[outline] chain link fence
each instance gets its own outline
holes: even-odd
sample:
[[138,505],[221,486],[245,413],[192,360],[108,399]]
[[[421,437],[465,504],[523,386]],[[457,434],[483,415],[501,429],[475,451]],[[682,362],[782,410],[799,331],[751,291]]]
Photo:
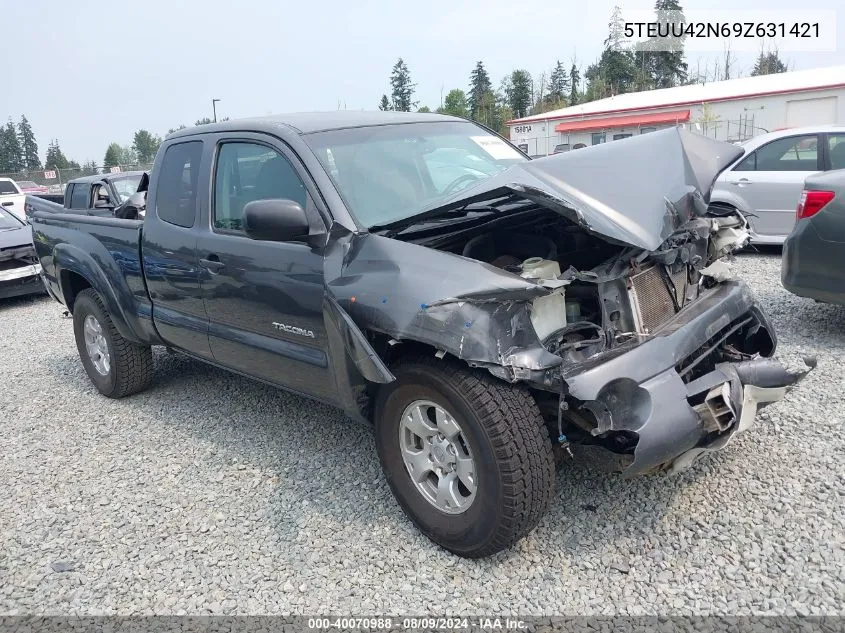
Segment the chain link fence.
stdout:
[[42,186],[46,186],[50,189],[50,193],[62,193],[68,181],[81,177],[100,174],[143,170],[147,171],[151,169],[153,163],[140,163],[138,164],[129,164],[110,167],[99,166],[90,164],[64,169],[45,169],[15,172],[11,173],[0,173],[0,177],[10,178],[19,183],[27,181]]

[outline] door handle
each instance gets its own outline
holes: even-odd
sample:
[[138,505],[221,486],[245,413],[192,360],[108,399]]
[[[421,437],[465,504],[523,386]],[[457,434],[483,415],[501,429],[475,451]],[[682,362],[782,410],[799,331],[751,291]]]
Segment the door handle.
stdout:
[[199,263],[204,267],[213,273],[221,269],[226,265],[215,255],[209,255],[209,258],[205,259],[205,258],[199,260]]
[[6,207],[10,207],[13,206],[14,203],[10,201],[8,202],[4,202],[3,201],[2,206]]
[[736,181],[733,181],[732,184],[742,187],[743,186],[754,184],[749,179],[745,178],[741,178]]

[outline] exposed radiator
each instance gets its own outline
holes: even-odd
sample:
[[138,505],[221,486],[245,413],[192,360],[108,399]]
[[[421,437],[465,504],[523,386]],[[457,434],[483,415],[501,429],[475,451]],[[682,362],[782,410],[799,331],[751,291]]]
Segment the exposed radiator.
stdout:
[[633,310],[639,322],[639,328],[642,333],[650,333],[656,330],[670,319],[676,312],[675,305],[685,306],[688,287],[688,270],[684,268],[668,276],[674,287],[674,293],[670,292],[669,286],[663,277],[660,266],[654,266],[646,270],[631,276],[630,296]]

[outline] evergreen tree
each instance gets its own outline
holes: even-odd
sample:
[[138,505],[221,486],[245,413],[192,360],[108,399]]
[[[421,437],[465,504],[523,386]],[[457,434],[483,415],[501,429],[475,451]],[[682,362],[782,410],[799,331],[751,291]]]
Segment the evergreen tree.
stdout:
[[380,111],[388,111],[393,109],[388,98],[386,94],[383,94],[378,107]]
[[54,170],[63,170],[69,168],[69,162],[61,150],[57,140],[53,139],[49,145],[46,154],[45,169]]
[[431,113],[431,109],[427,106],[424,105],[419,108],[418,108],[417,112],[420,113]]
[[412,100],[416,84],[412,83],[410,72],[402,58],[399,58],[392,70],[390,81],[392,90],[392,97],[393,109],[400,111],[409,112],[418,104]]
[[22,161],[26,170],[37,170],[41,169],[41,162],[38,153],[38,146],[31,126],[26,117],[22,115],[18,127],[18,135],[22,151]]
[[137,161],[143,164],[152,163],[162,141],[160,138],[152,134],[148,130],[141,129],[136,132],[134,136],[132,147],[137,157]]
[[569,74],[570,88],[570,93],[569,104],[574,105],[579,102],[580,88],[580,72],[576,63],[573,61]]
[[104,167],[108,168],[120,165],[123,153],[121,146],[117,143],[111,143],[108,147],[104,156],[103,163]]
[[208,117],[204,117],[202,118],[197,120],[194,125],[197,126],[209,124],[213,123],[212,119]]
[[469,112],[466,94],[461,89],[452,89],[446,96],[442,107],[437,109],[439,113],[451,115],[465,118],[469,118]]
[[520,118],[528,115],[533,101],[532,90],[533,90],[531,77],[529,71],[517,69],[513,71],[503,92],[507,100],[507,104],[516,118]]
[[[667,88],[684,84],[687,79],[688,66],[684,58],[684,37],[678,38],[662,38],[660,47],[669,50],[656,50],[651,53],[651,68],[654,87],[659,88]],[[682,8],[678,0],[656,0],[655,6],[656,22],[669,25],[676,24],[684,25],[686,22],[682,12]]]
[[18,172],[22,170],[24,166],[22,148],[18,136],[16,127],[10,117],[7,124],[0,129],[0,173],[9,173]]
[[789,67],[780,59],[778,51],[776,50],[768,52],[761,50],[760,54],[751,73],[751,76],[756,76],[781,73],[787,72]]
[[570,91],[570,78],[559,59],[550,75],[545,98],[548,105],[554,108],[564,107]]
[[467,100],[470,116],[474,120],[483,122],[487,122],[490,118],[492,105],[495,100],[493,93],[491,80],[484,66],[482,61],[478,61],[470,76],[470,85]]
[[613,7],[610,20],[608,24],[608,36],[604,43],[606,48],[610,48],[614,50],[622,50],[625,45],[624,27],[625,23],[622,14],[621,6],[617,5]]

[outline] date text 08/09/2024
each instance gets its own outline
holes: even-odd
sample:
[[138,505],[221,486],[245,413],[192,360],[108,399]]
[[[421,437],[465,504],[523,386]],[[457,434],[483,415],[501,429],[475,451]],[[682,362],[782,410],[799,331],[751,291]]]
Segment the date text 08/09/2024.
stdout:
[[404,630],[410,631],[417,630],[488,630],[492,631],[501,630],[526,630],[529,624],[522,619],[506,617],[502,618],[496,617],[467,618],[463,617],[404,617],[400,618],[384,617],[320,617],[307,619],[307,627],[311,630]]

